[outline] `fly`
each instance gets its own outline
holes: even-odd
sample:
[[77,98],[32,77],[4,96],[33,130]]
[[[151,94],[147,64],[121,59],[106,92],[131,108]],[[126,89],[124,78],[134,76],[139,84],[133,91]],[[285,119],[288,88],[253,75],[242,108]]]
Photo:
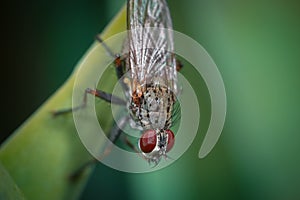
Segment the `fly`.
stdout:
[[138,128],[143,130],[143,134],[139,140],[138,145],[140,150],[146,159],[150,162],[158,163],[164,155],[166,158],[166,153],[172,149],[175,141],[174,133],[170,129],[172,125],[172,112],[176,101],[177,85],[176,59],[173,53],[174,51],[171,16],[167,4],[165,0],[129,0],[127,6],[127,17],[128,37],[126,42],[128,45],[128,55],[126,59],[126,70],[130,80],[130,86],[126,96],[130,97],[128,103],[132,124]]
[[[114,143],[118,139],[124,127],[129,124],[134,128],[143,132],[138,142],[139,151],[149,163],[158,164],[162,157],[167,157],[167,153],[171,150],[175,142],[175,136],[171,129],[175,108],[177,90],[177,71],[183,66],[175,60],[172,27],[172,23],[169,10],[165,0],[127,0],[127,24],[128,34],[123,46],[123,56],[115,55],[103,41],[100,37],[95,38],[100,42],[110,55],[115,58],[115,65],[117,77],[120,81],[126,97],[126,101],[120,98],[101,90],[86,88],[84,98],[82,105],[73,108],[57,111],[52,114],[57,115],[78,110],[86,106],[87,93],[95,96],[111,103],[127,107],[130,114],[122,117],[112,129],[109,138]],[[78,175],[84,168],[90,164],[95,162],[96,159],[87,163],[74,173],[73,177]],[[108,146],[102,156],[106,156],[110,151]],[[128,142],[129,146],[135,150],[135,145]]]

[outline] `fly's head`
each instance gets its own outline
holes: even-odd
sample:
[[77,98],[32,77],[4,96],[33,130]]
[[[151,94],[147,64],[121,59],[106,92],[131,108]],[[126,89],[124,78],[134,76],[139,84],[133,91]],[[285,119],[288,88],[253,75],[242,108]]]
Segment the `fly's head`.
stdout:
[[163,157],[167,157],[166,153],[170,151],[174,145],[175,141],[174,133],[170,130],[169,129],[165,130],[163,129],[159,130],[150,129],[145,131],[144,132],[139,140],[138,144],[139,148],[142,153],[143,156],[147,159],[149,163],[155,163],[156,166],[160,160]]

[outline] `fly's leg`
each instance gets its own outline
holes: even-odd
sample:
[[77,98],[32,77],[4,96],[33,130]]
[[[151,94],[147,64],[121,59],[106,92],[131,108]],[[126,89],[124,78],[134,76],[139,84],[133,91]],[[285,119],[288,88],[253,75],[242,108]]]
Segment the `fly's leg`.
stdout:
[[180,60],[177,60],[176,58],[176,70],[179,71],[182,69],[183,65]]
[[[76,111],[86,106],[87,98],[87,94],[91,94],[95,96],[108,102],[116,104],[125,106],[126,102],[120,98],[113,95],[100,90],[87,88],[85,91],[83,101],[81,105],[77,106],[78,107],[64,109],[52,112],[53,116],[56,116]],[[123,72],[124,61],[119,54],[114,54],[111,50],[103,41],[99,36],[96,36],[96,40],[100,42],[107,52],[111,57],[115,58],[114,62],[117,76],[121,81],[122,87],[124,91],[125,95],[128,88],[128,86],[124,83],[123,79],[124,71]]]
[[108,155],[111,151],[113,146],[118,139],[122,133],[122,129],[127,125],[129,120],[129,116],[125,116],[121,118],[120,118],[116,124],[115,124],[110,132],[109,137],[110,142],[107,145],[104,150],[104,151],[97,159],[95,158],[85,163],[81,166],[69,176],[69,177],[71,181],[75,181],[78,180],[85,170],[89,167],[95,164],[100,160],[101,160]]
[[71,108],[64,109],[52,112],[53,116],[57,116],[60,115],[65,114],[76,111],[85,107],[87,102],[87,95],[90,94],[101,99],[114,104],[119,105],[125,106],[126,105],[126,101],[118,97],[100,90],[87,88],[84,93],[83,101],[81,105]]
[[125,94],[126,96],[126,93],[129,89],[127,84],[125,83],[124,78],[124,73],[125,69],[124,68],[125,64],[125,60],[118,54],[114,54],[111,50],[101,38],[97,35],[96,38],[97,41],[102,44],[102,45],[105,49],[109,55],[115,59],[114,62],[117,78],[118,78],[120,82],[122,87]]
[[[81,166],[69,176],[71,181],[76,181],[83,173],[87,168],[95,164],[106,156],[110,153],[114,144],[118,139],[122,133],[122,129],[128,124],[129,116],[127,116],[120,118],[117,123],[113,126],[111,131],[109,135],[110,142],[106,146],[103,152],[97,159],[95,158],[88,161]],[[87,88],[84,93],[83,101],[82,104],[76,107],[72,108],[65,109],[52,112],[53,115],[55,116],[72,112],[81,109],[85,107],[87,103],[87,98],[88,94],[92,94],[94,96],[104,100],[111,103],[119,105],[126,106],[126,101],[120,98],[113,95],[100,90]],[[120,55],[113,53],[107,45],[103,42],[101,38],[97,36],[96,38],[103,46],[111,57],[115,58],[114,62],[115,66],[116,74],[122,86],[123,90],[125,94],[129,89],[127,85],[124,80],[124,69],[125,63],[124,59],[122,59]]]

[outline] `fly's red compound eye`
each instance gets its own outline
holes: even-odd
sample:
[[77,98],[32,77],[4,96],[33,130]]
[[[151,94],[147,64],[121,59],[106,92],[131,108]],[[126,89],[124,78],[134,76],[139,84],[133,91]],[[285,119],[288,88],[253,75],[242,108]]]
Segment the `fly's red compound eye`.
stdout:
[[174,145],[175,141],[175,137],[173,132],[172,131],[168,129],[167,131],[166,129],[166,132],[168,136],[168,140],[166,150],[166,152],[170,151]]
[[139,146],[141,151],[145,153],[149,153],[152,152],[156,145],[157,141],[156,131],[154,130],[146,130],[141,137],[139,141]]

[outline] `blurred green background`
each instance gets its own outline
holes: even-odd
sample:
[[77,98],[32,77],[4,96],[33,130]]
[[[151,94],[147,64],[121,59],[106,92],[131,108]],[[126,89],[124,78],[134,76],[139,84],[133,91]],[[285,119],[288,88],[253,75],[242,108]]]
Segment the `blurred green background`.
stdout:
[[[247,1],[213,1],[190,0],[184,1],[174,0],[169,2],[175,30],[181,31],[198,41],[208,52],[216,63],[223,77],[227,93],[228,109],[224,131],[215,149],[203,160],[198,159],[197,154],[209,120],[209,103],[203,81],[199,86],[205,95],[199,94],[201,105],[201,114],[200,133],[193,144],[185,154],[171,166],[157,172],[146,174],[129,174],[117,171],[99,164],[80,199],[235,199],[265,199],[280,200],[300,198],[300,134],[298,127],[300,116],[299,112],[300,92],[300,67],[300,3],[296,1],[257,0]],[[12,1],[4,3],[1,14],[2,26],[2,76],[1,81],[2,89],[1,142],[42,104],[68,77],[74,66],[93,41],[95,35],[100,32],[123,5],[124,1],[113,0],[99,1]],[[187,63],[182,73],[188,76],[193,76]]]

